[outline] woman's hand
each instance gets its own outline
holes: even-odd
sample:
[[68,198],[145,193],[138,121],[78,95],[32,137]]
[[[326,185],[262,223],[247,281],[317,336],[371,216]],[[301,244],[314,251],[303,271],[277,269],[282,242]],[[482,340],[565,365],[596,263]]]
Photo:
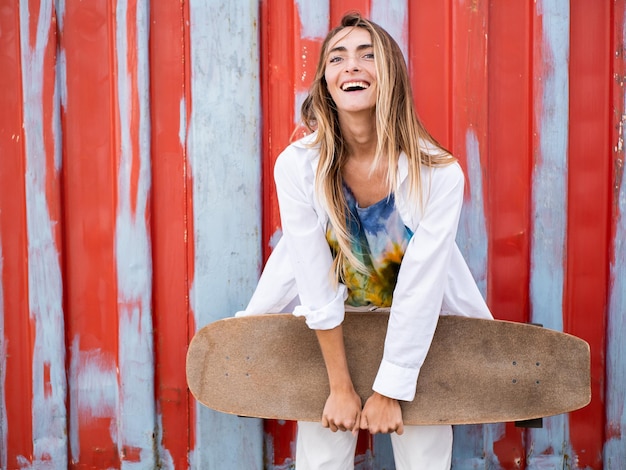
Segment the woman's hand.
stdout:
[[330,393],[323,410],[322,425],[334,432],[339,431],[350,431],[357,435],[359,429],[362,404],[360,397],[355,391],[349,372],[345,351],[342,326],[340,325],[330,330],[316,330],[317,335],[329,378]]
[[367,401],[361,413],[360,424],[360,429],[367,429],[371,434],[382,433],[390,433],[395,432],[399,435],[403,434],[403,423],[401,409],[397,400],[384,396],[374,392]]
[[356,435],[359,430],[361,410],[362,403],[358,394],[352,389],[340,391],[331,391],[324,408],[322,419],[322,425],[334,432],[338,431],[349,431]]

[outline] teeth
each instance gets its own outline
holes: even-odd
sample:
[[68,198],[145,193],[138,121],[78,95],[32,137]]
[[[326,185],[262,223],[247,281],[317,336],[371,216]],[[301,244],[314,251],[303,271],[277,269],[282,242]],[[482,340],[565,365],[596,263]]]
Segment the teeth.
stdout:
[[341,89],[344,91],[349,90],[347,89],[352,89],[356,88],[365,89],[369,88],[369,84],[365,82],[361,81],[354,81],[350,82],[347,82],[342,85]]

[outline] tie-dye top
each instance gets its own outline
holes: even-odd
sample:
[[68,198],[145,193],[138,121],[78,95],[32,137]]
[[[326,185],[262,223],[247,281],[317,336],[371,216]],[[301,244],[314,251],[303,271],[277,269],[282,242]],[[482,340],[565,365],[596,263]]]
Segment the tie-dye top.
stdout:
[[[402,259],[409,241],[413,234],[411,230],[405,226],[395,206],[395,199],[393,195],[365,208],[359,207],[350,189],[344,184],[344,191],[349,211],[347,227],[352,239],[352,252],[369,270],[370,274],[363,274],[352,266],[348,266],[342,280],[348,290],[347,304],[354,306],[362,306],[371,305],[381,307],[390,307]],[[334,231],[329,223],[326,236],[334,257],[339,249]]]

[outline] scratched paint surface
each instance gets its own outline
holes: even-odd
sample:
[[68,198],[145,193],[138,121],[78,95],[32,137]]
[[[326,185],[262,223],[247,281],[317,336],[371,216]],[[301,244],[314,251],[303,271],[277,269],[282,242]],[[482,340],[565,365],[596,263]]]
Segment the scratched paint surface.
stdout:
[[[193,206],[195,246],[194,279],[189,295],[196,325],[200,327],[244,308],[256,282],[260,253],[259,225],[260,221],[259,195],[260,191],[258,69],[256,54],[256,6],[254,2],[214,2],[210,5],[201,0],[190,2],[191,34],[191,90],[193,99],[189,126],[188,147],[193,184]],[[196,448],[190,452],[191,467],[199,469],[212,468],[262,469],[262,424],[260,420],[240,418],[215,412],[196,403]]]
[[[323,37],[347,9],[359,9],[391,32],[408,60],[419,114],[437,138],[458,157],[466,173],[466,197],[457,240],[496,317],[582,333],[592,344],[594,403],[584,415],[566,415],[545,419],[543,429],[522,431],[509,424],[457,427],[452,468],[621,468],[626,460],[625,348],[626,204],[623,147],[626,1],[584,5],[562,0],[411,2],[404,0],[265,0],[261,2],[112,0],[92,2],[4,2],[0,8],[0,123],[0,467],[4,468],[292,468],[296,460],[293,422],[265,423],[218,414],[197,405],[187,393],[182,370],[186,343],[197,328],[242,308],[251,294],[264,260],[281,233],[271,175],[273,162],[298,124],[299,109],[313,75]],[[389,437],[361,435],[354,460],[358,470],[393,469],[393,457]],[[581,16],[613,38],[614,54],[601,60],[602,69],[584,62],[590,33],[580,26]],[[585,222],[580,185],[599,203],[592,210],[605,215],[607,233]],[[598,293],[579,294],[602,271],[608,272],[605,309]],[[608,238],[607,252],[587,252],[574,243]],[[613,83],[611,94],[584,89],[590,79]],[[613,165],[586,167],[580,148]],[[606,127],[596,116],[611,116],[611,142],[605,142]],[[573,303],[592,304],[597,310],[578,309]],[[587,101],[598,107],[587,113]]]
[[605,456],[606,468],[616,469],[626,461],[626,401],[623,392],[625,388],[626,366],[624,359],[626,355],[626,345],[623,340],[626,329],[626,322],[624,316],[626,309],[626,293],[624,287],[626,283],[626,174],[622,167],[621,178],[618,182],[618,189],[616,205],[618,213],[616,222],[614,255],[611,265],[611,281],[612,287],[609,306],[607,365],[607,438],[604,450]]
[[[531,320],[548,328],[563,331],[563,313],[564,254],[566,226],[567,174],[568,73],[569,39],[569,18],[567,1],[544,1],[538,4],[538,15],[542,20],[543,43],[540,47],[545,71],[537,98],[539,102],[535,114],[539,145],[533,177],[533,230],[531,260]],[[529,431],[532,451],[528,457],[529,468],[543,468],[547,465],[562,467],[572,452],[568,447],[569,425],[566,414],[544,420],[544,428],[537,430],[533,429]]]
[[28,246],[28,275],[30,316],[34,339],[32,346],[32,402],[33,456],[19,455],[17,461],[28,462],[29,458],[39,465],[48,460],[59,466],[67,464],[67,436],[65,432],[66,410],[66,387],[63,303],[61,269],[59,262],[59,242],[56,217],[59,203],[58,173],[60,164],[59,139],[53,134],[58,131],[58,97],[49,87],[54,86],[54,77],[45,75],[46,62],[50,60],[56,47],[53,28],[53,2],[42,2],[37,9],[29,10],[29,5],[22,2],[20,13],[22,64],[27,73],[22,74],[22,87],[25,103],[24,112],[26,168],[25,180],[26,196],[26,215]]
[[148,227],[148,194],[150,187],[150,148],[147,61],[148,27],[148,1],[128,2],[121,0],[116,5],[116,30],[115,34],[118,100],[120,129],[117,211],[115,241],[119,319],[119,370],[120,392],[118,408],[119,419],[117,439],[122,450],[125,468],[144,468],[157,464],[154,452],[155,406],[151,393],[154,389],[154,380],[151,293],[152,268]]
[[615,215],[613,235],[613,251],[610,266],[610,292],[607,331],[607,337],[606,430],[606,440],[603,451],[605,468],[611,470],[620,468],[626,460],[626,400],[624,393],[626,386],[626,344],[624,340],[626,333],[626,320],[624,314],[626,310],[626,240],[626,171],[624,171],[624,124],[626,120],[626,92],[624,88],[626,65],[624,61],[624,47],[626,43],[626,3],[621,3],[615,12],[616,31],[615,36],[615,56],[617,60],[614,86],[616,90],[614,100],[614,128],[612,137],[615,179],[612,187],[613,211]]

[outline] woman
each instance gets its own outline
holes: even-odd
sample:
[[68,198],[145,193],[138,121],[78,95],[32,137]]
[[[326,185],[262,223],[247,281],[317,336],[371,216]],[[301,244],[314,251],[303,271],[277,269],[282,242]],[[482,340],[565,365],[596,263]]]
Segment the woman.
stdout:
[[[276,160],[275,176],[283,234],[267,264],[245,314],[285,311],[290,302],[295,316],[304,316],[309,327],[316,331],[328,373],[330,393],[323,411],[322,423],[299,423],[296,462],[298,470],[325,468],[352,469],[358,429],[367,429],[372,433],[391,433],[396,469],[448,469],[451,463],[452,431],[450,426],[404,427],[399,400],[413,400],[420,368],[429,349],[439,315],[450,314],[492,318],[454,241],[463,199],[464,176],[456,160],[427,133],[415,114],[407,70],[400,48],[385,30],[356,14],[348,14],[323,42],[320,60],[311,90],[302,107],[302,121],[312,134],[291,144]],[[364,406],[353,387],[345,354],[342,325],[346,309],[391,310],[383,358],[370,395]]]

